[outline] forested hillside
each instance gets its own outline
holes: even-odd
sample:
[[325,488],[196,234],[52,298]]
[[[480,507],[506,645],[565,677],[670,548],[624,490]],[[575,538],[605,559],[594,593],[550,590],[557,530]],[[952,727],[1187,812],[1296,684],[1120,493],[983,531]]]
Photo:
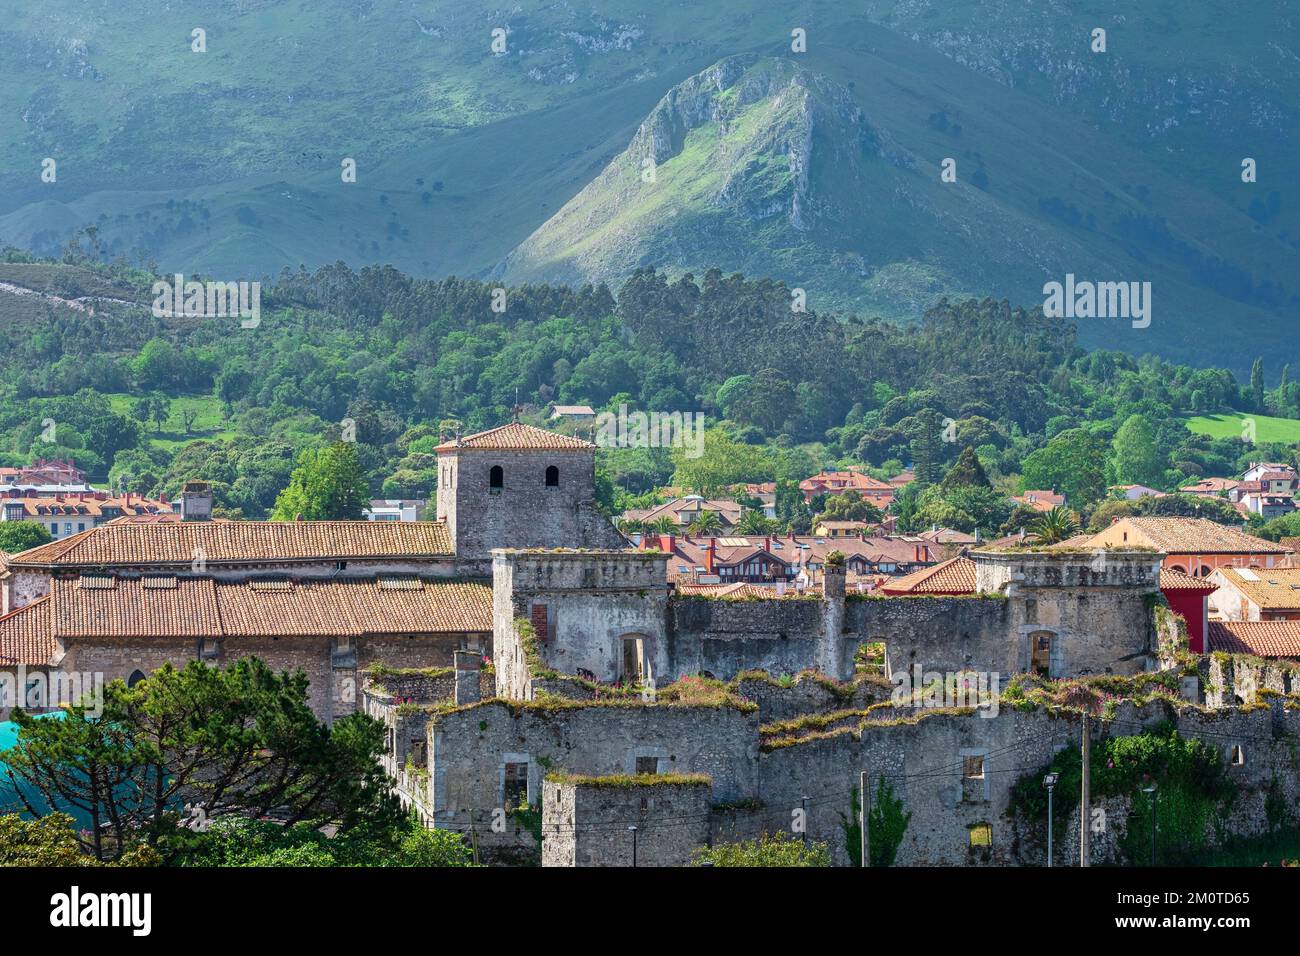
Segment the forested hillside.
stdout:
[[[619,511],[629,498],[671,482],[707,491],[741,481],[800,479],[828,464],[862,464],[886,470],[913,463],[923,483],[938,482],[965,447],[974,449],[991,481],[1006,486],[1068,490],[1076,507],[1103,498],[1107,482],[1137,482],[1169,489],[1196,475],[1230,474],[1251,458],[1292,459],[1293,449],[1192,434],[1183,422],[1197,413],[1238,411],[1292,417],[1300,413],[1300,382],[1240,384],[1230,372],[1079,348],[1070,324],[996,300],[944,302],[910,325],[790,310],[790,290],[769,280],[713,272],[671,280],[653,269],[633,273],[616,297],[605,286],[508,288],[503,311],[494,311],[493,286],[463,279],[418,280],[386,267],[287,273],[263,294],[263,318],[257,329],[241,329],[237,319],[156,319],[145,306],[153,276],[123,267],[34,261],[8,249],[0,280],[38,295],[0,294],[10,346],[0,358],[4,461],[17,464],[36,456],[72,456],[121,488],[174,495],[185,479],[213,480],[219,507],[251,517],[268,513],[300,454],[339,438],[345,417],[355,421],[359,461],[373,495],[421,497],[433,490],[438,435],[501,424],[518,404],[524,419],[543,423],[549,401],[660,411],[703,411],[710,426],[702,459],[659,449],[601,451],[605,506]],[[41,439],[47,418],[58,423],[53,443]],[[92,313],[59,303],[84,298]]]

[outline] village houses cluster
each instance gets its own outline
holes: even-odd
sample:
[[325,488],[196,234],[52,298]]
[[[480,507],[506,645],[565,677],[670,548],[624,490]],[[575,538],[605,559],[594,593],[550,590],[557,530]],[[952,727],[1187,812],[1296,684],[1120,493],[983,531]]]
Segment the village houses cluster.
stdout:
[[[374,501],[366,521],[267,522],[214,519],[210,487],[191,481],[176,503],[97,493],[68,461],[0,474],[0,518],[45,523],[54,541],[0,560],[0,667],[11,706],[57,707],[55,674],[74,671],[137,683],[166,662],[224,664],[249,655],[309,675],[311,705],[324,722],[362,709],[387,727],[385,765],[400,796],[428,826],[461,831],[485,860],[563,866],[629,864],[628,827],[637,827],[639,865],[684,865],[700,847],[798,825],[848,864],[844,827],[863,771],[911,814],[894,852],[895,863],[963,865],[1041,863],[1041,838],[1011,812],[1017,768],[1045,766],[1059,749],[1078,744],[1081,724],[1034,700],[1071,678],[1107,675],[1134,688],[1091,733],[1136,734],[1167,721],[1220,747],[1240,794],[1227,830],[1249,836],[1265,828],[1265,800],[1300,798],[1300,777],[1282,740],[1300,729],[1300,563],[1291,542],[1274,543],[1199,517],[1124,517],[1097,534],[1041,546],[1020,534],[991,542],[944,528],[901,535],[886,523],[825,521],[807,535],[739,533],[746,505],[688,495],[625,517],[641,530],[627,535],[596,506],[593,442],[515,422],[439,444],[436,502]],[[1185,491],[1228,498],[1241,511],[1271,515],[1294,505],[1295,471],[1263,462],[1236,480],[1208,479]],[[814,474],[798,486],[807,498],[855,492],[884,510],[911,474],[881,480],[855,470]],[[1019,503],[1044,512],[1065,502],[1052,490],[1024,492]],[[1097,862],[1116,858],[1119,832],[1091,842]],[[743,499],[772,508],[773,486],[740,488]],[[1077,820],[1056,852],[1079,854]],[[1155,674],[1176,692],[1136,693]],[[1014,686],[1024,707],[996,706]]]

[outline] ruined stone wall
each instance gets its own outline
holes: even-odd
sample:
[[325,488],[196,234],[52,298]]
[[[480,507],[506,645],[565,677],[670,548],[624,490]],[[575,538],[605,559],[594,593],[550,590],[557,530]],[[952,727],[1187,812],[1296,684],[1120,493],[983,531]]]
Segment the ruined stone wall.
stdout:
[[653,552],[514,551],[501,549],[494,554],[494,643],[498,664],[498,694],[515,699],[529,699],[531,694],[526,656],[517,633],[516,621],[529,621],[537,639],[538,665],[569,675],[585,669],[607,683],[619,678],[623,665],[623,638],[641,638],[646,668],[653,679],[664,683],[664,675],[675,675],[668,654],[665,625],[667,617],[666,555]]
[[[862,643],[882,642],[886,647],[887,672],[984,670],[1005,676],[1028,671],[1040,662],[1051,677],[1138,673],[1153,666],[1158,645],[1150,603],[1158,598],[1158,562],[1149,554],[1041,553],[987,556],[985,582],[1003,591],[951,597],[847,597],[829,575],[824,596],[750,601],[669,595],[661,584],[666,556],[642,552],[499,552],[494,564],[495,641],[512,663],[501,671],[499,694],[526,700],[528,679],[513,622],[522,619],[536,624],[539,665],[565,674],[588,670],[603,682],[617,679],[622,669],[621,637],[643,635],[648,670],[660,682],[703,671],[725,680],[748,668],[790,674],[812,667],[838,680],[852,677],[855,652]],[[1042,662],[1034,660],[1034,647],[1044,646]]]
[[359,670],[375,662],[395,667],[438,667],[450,665],[454,648],[472,641],[486,642],[486,635],[389,635],[367,638],[345,647],[330,637],[236,638],[208,643],[202,650],[193,638],[82,639],[68,642],[68,655],[60,665],[63,669],[103,673],[105,684],[115,679],[128,680],[137,669],[147,676],[166,662],[180,668],[198,658],[219,667],[243,657],[257,656],[277,671],[304,670],[309,680],[308,703],[319,718],[327,722],[356,710],[360,705]]
[[[1046,857],[1042,823],[1011,819],[1012,789],[1022,776],[1038,773],[1059,749],[1078,746],[1082,726],[1078,716],[1055,716],[1043,710],[1022,711],[1004,708],[997,717],[983,718],[974,713],[921,712],[918,721],[865,727],[860,736],[850,729],[764,750],[758,758],[762,812],[734,816],[727,839],[751,838],[791,815],[807,796],[809,837],[827,842],[838,865],[849,861],[843,822],[851,816],[852,793],[864,768],[869,771],[873,795],[882,775],[911,816],[894,865],[1040,865]],[[1300,765],[1295,754],[1295,736],[1300,730],[1300,712],[1285,710],[1280,704],[1248,710],[1204,711],[1190,706],[1176,711],[1160,701],[1142,707],[1122,702],[1111,720],[1093,721],[1094,747],[1101,737],[1135,735],[1173,719],[1181,736],[1197,738],[1220,749],[1228,776],[1239,791],[1224,822],[1228,835],[1251,836],[1267,831],[1269,792],[1279,804],[1294,808],[1300,792]],[[1106,809],[1110,830],[1093,840],[1093,862],[1117,862],[1128,804],[1122,797],[1094,803]],[[1054,848],[1058,866],[1078,859],[1077,825],[1067,822],[1067,839]],[[988,824],[991,837],[990,846],[971,846],[970,828]],[[983,757],[983,779],[965,778],[966,759],[973,756]],[[1245,763],[1232,765],[1233,746],[1243,749]],[[1213,845],[1219,834],[1208,831],[1205,838]]]
[[802,715],[863,708],[890,698],[893,685],[881,676],[868,678],[852,682],[836,682],[810,671],[803,671],[789,681],[768,675],[743,676],[737,683],[736,690],[741,697],[754,702],[758,706],[761,723],[787,720]]
[[708,840],[711,788],[708,783],[629,785],[545,781],[542,820],[543,835],[542,865],[566,867],[633,866],[633,835],[627,828],[635,825],[635,865],[639,867],[683,866],[689,862],[695,850]]
[[430,804],[438,826],[464,828],[473,823],[488,841],[493,811],[504,807],[507,764],[527,764],[528,803],[535,803],[542,797],[542,780],[549,770],[588,775],[635,774],[639,760],[654,761],[654,772],[705,773],[713,779],[713,799],[726,802],[754,795],[757,788],[758,717],[756,711],[730,707],[693,707],[676,705],[515,703],[495,700],[436,715],[429,725]]
[[1241,655],[1214,653],[1206,658],[1205,700],[1207,707],[1218,708],[1232,707],[1236,704],[1256,704],[1261,698],[1260,691],[1265,690],[1281,695],[1300,695],[1300,664],[1291,661],[1269,660]]

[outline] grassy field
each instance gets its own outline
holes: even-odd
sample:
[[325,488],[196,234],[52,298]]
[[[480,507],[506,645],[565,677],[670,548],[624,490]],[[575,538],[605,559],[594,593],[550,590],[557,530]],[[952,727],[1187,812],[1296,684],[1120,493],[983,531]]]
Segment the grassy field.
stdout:
[[1300,442],[1300,420],[1242,413],[1195,416],[1186,420],[1187,427],[1194,433],[1208,435],[1215,438],[1248,437],[1249,420],[1253,420],[1255,433],[1253,438],[1254,442],[1294,444]]
[[[170,399],[170,414],[160,432],[152,421],[145,426],[145,434],[154,445],[172,452],[193,441],[201,439],[230,439],[237,433],[228,427],[223,417],[220,402],[213,396],[186,396]],[[113,411],[130,417],[132,404],[137,397],[123,393],[107,394]],[[196,416],[187,435],[184,429],[182,414],[184,410],[193,410]]]

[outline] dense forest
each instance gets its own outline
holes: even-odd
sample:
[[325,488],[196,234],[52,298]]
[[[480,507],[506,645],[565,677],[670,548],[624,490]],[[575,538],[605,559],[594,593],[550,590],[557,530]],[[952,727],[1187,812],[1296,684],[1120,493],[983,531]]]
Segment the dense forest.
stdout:
[[[61,314],[10,328],[8,347],[0,357],[0,454],[4,463],[21,464],[35,457],[72,457],[115,488],[172,496],[189,477],[210,479],[225,514],[268,516],[298,461],[341,439],[352,440],[364,482],[373,496],[428,497],[437,474],[432,448],[453,430],[491,428],[513,415],[544,425],[548,402],[590,404],[597,409],[704,412],[708,426],[704,456],[690,459],[679,449],[601,450],[599,461],[602,504],[614,514],[668,486],[713,493],[739,482],[796,481],[826,466],[864,465],[880,475],[912,465],[921,481],[898,502],[906,524],[943,523],[995,531],[1015,521],[1004,494],[1031,487],[1064,491],[1087,520],[1113,483],[1140,483],[1167,491],[1201,475],[1234,475],[1250,460],[1295,461],[1295,446],[1193,434],[1184,421],[1201,412],[1239,412],[1294,417],[1300,412],[1300,383],[1288,378],[1267,389],[1258,370],[1244,386],[1229,372],[1079,347],[1071,324],[995,300],[942,301],[909,324],[800,310],[782,283],[719,273],[673,278],[651,268],[635,272],[615,294],[605,286],[508,288],[463,279],[417,280],[388,267],[286,272],[262,292],[262,322],[242,330],[236,318],[157,319],[147,309],[153,274],[121,264],[104,265],[74,246],[57,266],[97,274],[137,305]],[[976,485],[998,490],[985,495],[946,475],[965,449],[972,449]],[[43,264],[25,252],[8,248],[0,262]]]

